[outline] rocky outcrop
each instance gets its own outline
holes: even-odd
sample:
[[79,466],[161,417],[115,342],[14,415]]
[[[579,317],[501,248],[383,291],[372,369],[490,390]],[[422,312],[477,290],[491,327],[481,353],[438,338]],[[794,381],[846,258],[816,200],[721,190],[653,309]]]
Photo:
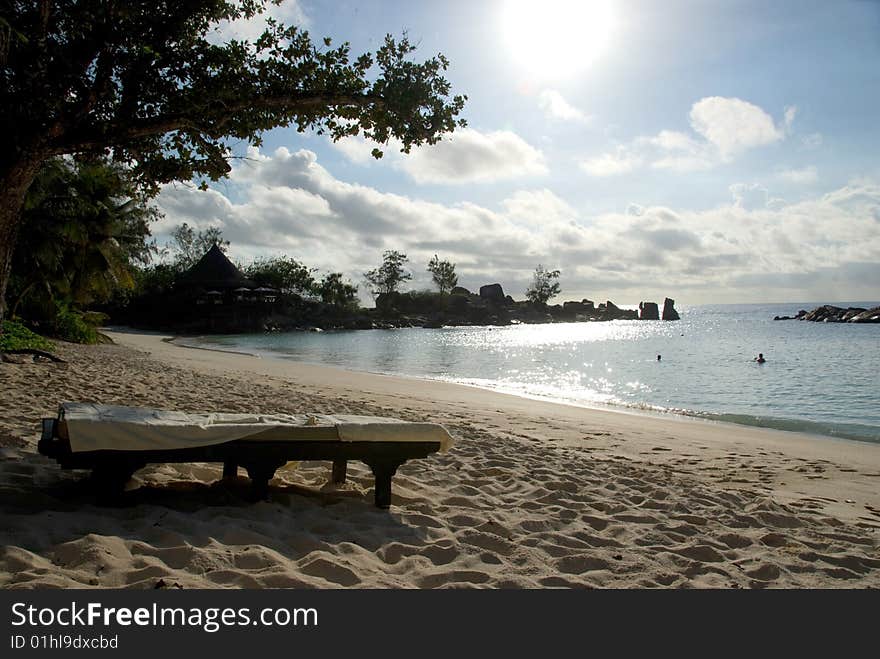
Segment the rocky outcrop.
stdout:
[[675,302],[673,299],[666,297],[664,303],[661,319],[665,321],[675,321],[680,320],[680,316],[674,307]]
[[798,313],[794,316],[775,316],[773,320],[775,321],[784,320],[799,320],[803,319],[803,317],[807,315],[807,311],[802,309],[798,311]]
[[857,323],[880,323],[880,307],[876,307],[862,312],[851,318],[846,322]]
[[880,323],[880,307],[869,309],[855,307],[843,308],[832,305],[823,305],[810,311],[800,310],[796,316],[776,316],[773,320],[803,320],[815,322],[838,323]]
[[490,284],[481,286],[479,290],[479,296],[483,299],[491,303],[500,304],[505,304],[505,297],[502,286],[498,283],[493,284]]
[[563,313],[574,315],[583,315],[588,316],[594,314],[596,310],[592,301],[585,299],[579,302],[577,301],[567,301],[563,303],[562,307]]
[[598,320],[633,320],[638,319],[638,310],[621,309],[608,299],[605,303],[600,303],[597,308],[597,312],[599,316]]
[[642,320],[659,320],[660,317],[658,305],[654,302],[643,302],[645,301],[639,303],[639,318]]
[[450,294],[454,296],[470,296],[471,292],[467,289],[463,287],[457,286],[451,289]]

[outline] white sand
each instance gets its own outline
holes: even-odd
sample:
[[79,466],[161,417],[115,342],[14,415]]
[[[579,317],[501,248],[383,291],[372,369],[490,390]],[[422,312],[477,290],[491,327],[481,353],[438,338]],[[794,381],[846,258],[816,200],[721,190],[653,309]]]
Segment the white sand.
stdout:
[[[69,364],[0,364],[0,508],[0,585],[7,587],[83,586],[152,588],[158,585],[190,587],[880,587],[880,445],[691,420],[592,410],[531,400],[445,383],[397,378],[176,346],[148,334],[111,333],[120,346],[60,346]],[[370,470],[356,462],[349,465],[349,485],[338,492],[326,486],[329,468],[323,463],[300,463],[278,472],[269,502],[247,504],[245,478],[231,490],[212,484],[220,477],[220,465],[158,465],[137,473],[124,508],[96,507],[82,472],[66,472],[36,453],[39,417],[52,416],[62,400],[153,406],[190,411],[360,413],[444,423],[459,440],[451,452],[406,463],[395,477],[392,510],[373,508]]]

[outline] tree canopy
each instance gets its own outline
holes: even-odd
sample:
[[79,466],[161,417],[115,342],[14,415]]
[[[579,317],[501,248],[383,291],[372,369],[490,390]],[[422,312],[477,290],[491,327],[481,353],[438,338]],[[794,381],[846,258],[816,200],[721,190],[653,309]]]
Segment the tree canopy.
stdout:
[[85,306],[93,302],[104,302],[118,289],[130,289],[134,286],[133,271],[137,265],[148,262],[154,248],[149,238],[149,224],[159,213],[132,185],[125,169],[104,161],[76,162],[55,158],[44,163],[27,195],[23,211],[29,229],[22,237],[13,262],[11,285],[9,290],[13,314],[23,302],[37,318],[50,318],[57,305]]
[[211,227],[197,231],[186,222],[173,228],[170,234],[171,240],[167,245],[165,249],[170,252],[174,269],[180,272],[187,270],[197,263],[213,245],[217,245],[219,249],[225,253],[230,245],[229,241],[223,238],[222,231],[219,227]]
[[455,272],[455,264],[447,260],[442,260],[435,254],[428,264],[427,269],[432,275],[433,281],[438,288],[441,295],[450,292],[458,283],[458,278]]
[[379,268],[363,273],[371,292],[375,295],[382,294],[390,294],[396,292],[401,283],[412,279],[412,274],[403,268],[409,259],[404,253],[394,250],[388,250],[383,253],[383,261]]
[[172,180],[217,179],[230,172],[228,144],[233,140],[258,145],[263,131],[289,125],[338,138],[360,133],[382,144],[395,137],[405,152],[415,145],[434,143],[465,121],[459,119],[466,97],[452,94],[444,73],[450,62],[440,53],[419,63],[411,58],[415,47],[405,38],[386,37],[378,51],[353,57],[348,43],[334,45],[329,38],[314,43],[307,31],[269,19],[264,33],[253,42],[233,40],[218,44],[216,26],[224,19],[250,18],[265,10],[269,0],[57,0],[38,0],[30,2],[3,2],[0,22],[5,34],[0,55],[0,124],[7,146],[0,151],[0,319],[24,196],[44,160],[60,154],[105,154],[127,164],[142,186],[153,191]]
[[283,292],[291,292],[301,295],[313,294],[316,283],[313,275],[314,271],[293,258],[283,255],[269,258],[259,258],[243,270],[245,276],[252,280],[259,286],[277,289]]
[[358,306],[357,295],[357,286],[344,279],[342,273],[337,272],[333,272],[325,275],[315,286],[316,292],[320,295],[323,302],[341,309],[354,309]]
[[545,305],[549,300],[558,295],[561,291],[560,285],[557,280],[561,274],[559,270],[547,270],[540,263],[534,272],[532,282],[525,292],[527,299],[534,304]]

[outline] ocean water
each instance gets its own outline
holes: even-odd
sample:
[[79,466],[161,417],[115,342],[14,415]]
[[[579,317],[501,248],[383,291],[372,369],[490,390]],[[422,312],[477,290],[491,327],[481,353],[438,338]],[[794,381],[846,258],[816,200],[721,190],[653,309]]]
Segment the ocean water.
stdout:
[[[707,419],[869,441],[880,442],[880,325],[833,324],[771,320],[775,315],[794,315],[800,308],[813,309],[818,303],[756,305],[722,305],[682,307],[680,322],[624,321],[430,329],[375,330],[209,336],[181,342],[216,349],[242,351],[266,357],[342,367],[356,370],[443,380],[592,407],[619,407],[702,417]],[[875,307],[877,302],[836,303],[840,306]],[[768,361],[762,365],[752,360],[760,351]]]

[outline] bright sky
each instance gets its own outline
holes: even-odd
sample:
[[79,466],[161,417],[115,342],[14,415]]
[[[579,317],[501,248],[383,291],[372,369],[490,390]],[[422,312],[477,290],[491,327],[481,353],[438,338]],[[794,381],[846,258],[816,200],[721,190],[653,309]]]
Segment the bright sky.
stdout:
[[[435,145],[402,156],[392,146],[380,162],[369,157],[373,146],[358,138],[333,144],[325,138],[288,129],[272,131],[247,161],[237,161],[230,179],[202,192],[179,185],[164,189],[159,201],[167,217],[155,230],[161,242],[170,227],[185,221],[198,227],[221,226],[237,259],[285,253],[322,270],[340,271],[362,285],[361,273],[378,265],[383,249],[398,249],[410,255],[414,289],[431,286],[425,265],[435,253],[456,263],[460,284],[472,289],[495,281],[520,300],[537,264],[561,271],[562,299],[610,299],[621,304],[674,297],[678,303],[878,300],[880,291],[880,3],[865,0],[744,2],[700,0],[539,0],[333,1],[289,0],[273,13],[307,28],[313,36],[351,42],[353,54],[375,49],[387,33],[409,35],[422,59],[441,51],[452,61],[448,76],[455,92],[469,95],[464,115],[470,125]],[[257,26],[229,26],[223,33],[257,34]]]

